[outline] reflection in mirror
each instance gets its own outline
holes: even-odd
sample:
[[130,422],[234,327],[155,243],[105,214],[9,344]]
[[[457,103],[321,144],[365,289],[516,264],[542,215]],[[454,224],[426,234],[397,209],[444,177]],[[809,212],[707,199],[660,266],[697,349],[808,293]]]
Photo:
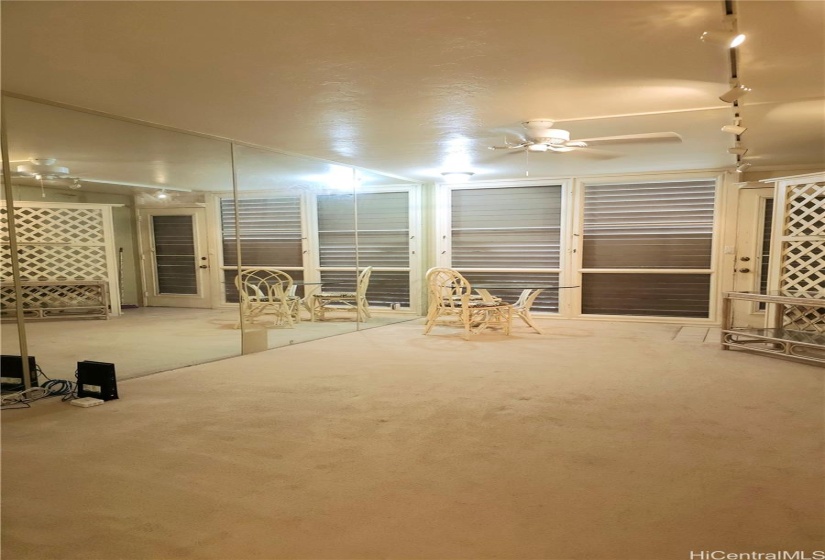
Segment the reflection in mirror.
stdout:
[[[248,353],[351,332],[357,328],[355,313],[325,313],[320,303],[322,294],[354,284],[356,276],[354,263],[341,262],[340,254],[354,251],[354,239],[351,235],[342,237],[335,235],[342,227],[339,223],[332,224],[322,209],[326,200],[347,200],[349,204],[343,214],[335,217],[345,222],[350,233],[354,224],[352,170],[328,163],[247,146],[235,145],[235,167],[238,189],[237,236],[234,220],[234,201],[222,199],[220,203],[224,275],[227,301],[240,303],[243,320],[244,352]],[[240,241],[241,271],[238,275],[236,241]]]
[[[232,202],[221,202],[226,295],[228,301],[242,300],[245,352],[257,351],[417,318],[420,305],[416,298],[417,259],[420,251],[418,186],[375,173],[327,162],[287,155],[245,146],[236,146],[235,166],[238,179],[238,232],[236,238]],[[236,239],[240,239],[242,272],[237,274]],[[288,275],[287,284],[275,279],[263,280],[278,272]]]
[[[48,377],[72,379],[78,362],[86,360],[115,363],[118,380],[241,354],[236,307],[220,305],[220,276],[214,265],[218,250],[209,234],[208,192],[232,191],[230,144],[222,141],[4,95],[11,176],[14,199],[29,352]],[[3,321],[4,355],[17,352],[14,325]],[[5,288],[11,280],[10,266],[3,266],[3,316],[13,315],[14,302],[7,299]],[[6,246],[3,260],[10,258]]]

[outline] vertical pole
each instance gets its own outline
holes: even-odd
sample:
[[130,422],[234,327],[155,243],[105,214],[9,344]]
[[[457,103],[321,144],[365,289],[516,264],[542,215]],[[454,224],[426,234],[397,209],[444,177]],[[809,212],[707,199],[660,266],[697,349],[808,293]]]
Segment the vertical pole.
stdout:
[[[240,230],[238,179],[236,165],[236,146],[233,141],[230,145],[230,157],[232,173],[232,179],[233,205],[234,211],[233,215],[235,230],[235,244],[237,263],[237,274],[240,279],[242,270]],[[239,314],[239,324],[241,328],[241,346],[243,354],[245,332],[243,312],[243,306],[240,293],[238,294],[239,302],[238,312]],[[239,289],[243,289],[242,285]]]
[[356,284],[356,330],[360,330],[362,314],[361,307],[361,299],[363,294],[361,293],[360,276],[359,244],[358,237],[358,212],[357,203],[358,175],[357,170],[353,167],[352,172],[353,208],[354,226],[355,262]]
[[16,313],[20,351],[22,359],[23,382],[25,390],[31,389],[31,385],[28,350],[23,307],[23,298],[18,257],[18,252],[15,217],[9,160],[7,136],[7,123],[4,104],[0,108],[0,153],[2,157],[3,183],[7,214],[7,225],[9,240],[9,247],[16,307]]

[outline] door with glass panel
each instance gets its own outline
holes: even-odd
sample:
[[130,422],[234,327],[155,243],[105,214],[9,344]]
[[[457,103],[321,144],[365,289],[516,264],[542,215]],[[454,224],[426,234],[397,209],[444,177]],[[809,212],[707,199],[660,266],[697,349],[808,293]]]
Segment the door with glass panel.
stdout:
[[325,291],[337,291],[350,292],[355,290],[355,269],[372,268],[366,296],[372,310],[407,310],[418,302],[411,294],[411,261],[417,242],[410,216],[410,190],[381,192],[358,192],[357,197],[350,194],[317,194],[318,261],[317,265]]
[[178,209],[148,209],[140,211],[139,220],[141,225],[142,259],[144,274],[144,298],[147,306],[199,308],[211,308],[209,285],[209,258],[205,233],[205,208],[182,208]]
[[[739,190],[737,217],[734,278],[734,291],[764,292],[767,290],[770,261],[771,233],[772,227],[774,187],[759,187],[753,188],[745,187]],[[765,303],[742,300],[732,300],[733,310],[733,327],[763,328],[765,324]]]
[[579,243],[581,290],[581,314],[592,315],[709,319],[711,315],[711,295],[713,275],[713,244],[716,180],[711,178],[698,180],[585,184],[580,200],[582,211]]

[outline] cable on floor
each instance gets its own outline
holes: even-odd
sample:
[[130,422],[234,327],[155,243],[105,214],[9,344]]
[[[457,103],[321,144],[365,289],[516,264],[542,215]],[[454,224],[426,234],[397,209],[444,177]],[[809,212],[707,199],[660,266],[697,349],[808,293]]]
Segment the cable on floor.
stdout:
[[[30,403],[47,398],[62,396],[62,402],[76,398],[77,383],[67,380],[59,379],[53,380],[47,376],[39,366],[36,366],[36,373],[43,376],[47,381],[40,386],[0,396],[0,410],[7,410],[25,408],[30,408]],[[74,376],[77,377],[77,371]]]

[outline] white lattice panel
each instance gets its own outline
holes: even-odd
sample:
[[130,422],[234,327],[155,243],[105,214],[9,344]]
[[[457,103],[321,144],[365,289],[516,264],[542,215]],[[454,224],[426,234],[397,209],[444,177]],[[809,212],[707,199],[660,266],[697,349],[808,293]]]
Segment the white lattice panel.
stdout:
[[[786,185],[784,195],[784,211],[781,242],[781,265],[779,277],[779,287],[784,291],[825,292],[825,181],[804,181],[800,183]],[[825,307],[787,306],[782,320],[786,328],[805,331],[825,332]]]
[[105,247],[101,246],[91,247],[60,245],[18,245],[18,256],[21,280],[25,281],[48,280],[108,280],[108,271]]
[[[104,205],[90,205],[20,202],[15,204],[15,217],[17,253],[21,282],[99,281],[107,283],[110,287],[106,292],[111,295],[111,307],[114,314],[119,314],[120,304],[117,297],[114,252],[112,240],[111,209]],[[2,241],[0,256],[0,278],[4,282],[12,282],[11,256],[9,242],[7,210],[3,207],[0,211],[0,237]],[[76,306],[71,291],[62,292],[53,290],[51,294],[61,294],[65,295],[67,306],[56,301],[48,304],[46,308],[57,309]]]
[[825,308],[804,307],[796,306],[790,306],[786,308],[783,324],[786,329],[802,331],[813,331],[821,333],[825,333]]
[[825,289],[825,242],[809,241],[785,241],[783,245],[783,257],[780,281],[783,290],[806,291],[821,291]]
[[[102,209],[96,208],[15,207],[17,240],[19,244],[34,243],[67,243],[81,245],[101,245],[105,243]],[[0,210],[1,233],[4,239],[8,239],[8,231],[6,209]]]
[[[103,291],[100,285],[92,284],[84,284],[74,285],[69,284],[65,285],[22,286],[22,302],[24,309],[79,307],[99,306],[103,302]],[[0,290],[0,294],[2,301],[2,307],[6,309],[15,307],[15,294],[13,286],[3,286]]]
[[785,236],[800,237],[825,236],[825,183],[809,183],[789,187],[786,200],[784,234]]

